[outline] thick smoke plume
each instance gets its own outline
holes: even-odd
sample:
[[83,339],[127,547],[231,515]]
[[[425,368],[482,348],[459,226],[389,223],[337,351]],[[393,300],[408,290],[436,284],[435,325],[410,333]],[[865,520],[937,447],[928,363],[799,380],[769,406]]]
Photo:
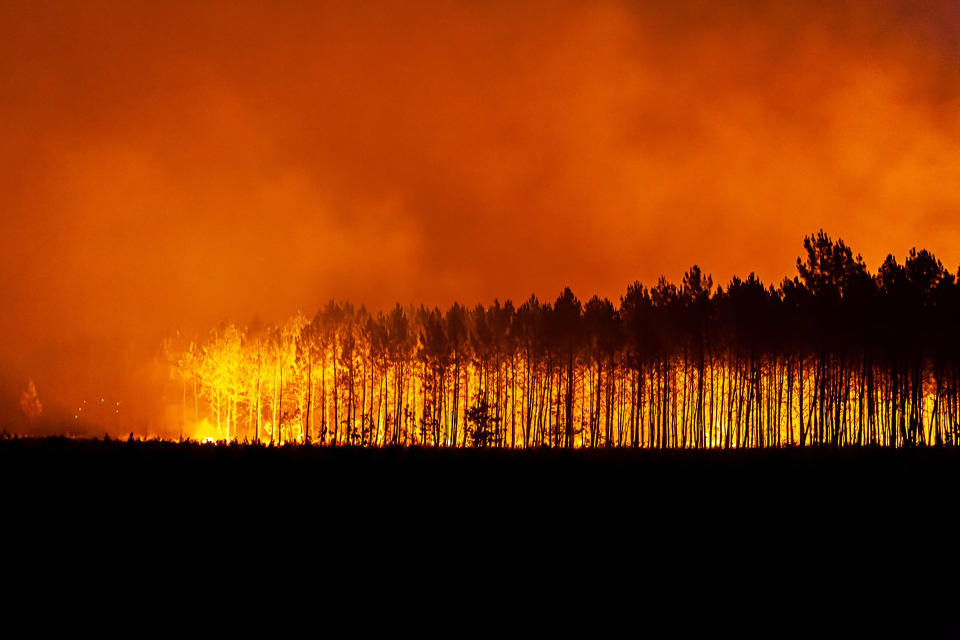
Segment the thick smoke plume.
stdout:
[[109,428],[149,430],[161,421],[166,400],[155,395],[157,345],[173,330],[193,334],[227,317],[277,322],[299,308],[311,312],[331,296],[385,309],[398,300],[440,305],[552,295],[565,284],[584,297],[594,292],[614,298],[633,280],[677,279],[696,262],[721,281],[754,271],[768,283],[790,273],[802,235],[822,226],[861,250],[870,265],[919,245],[932,250],[953,270],[960,259],[958,76],[958,9],[948,2],[687,2],[300,3],[176,2],[4,3],[0,10],[0,354],[0,421],[22,422],[18,397],[31,377],[44,394],[44,420],[53,431],[84,402],[108,398],[128,408]]

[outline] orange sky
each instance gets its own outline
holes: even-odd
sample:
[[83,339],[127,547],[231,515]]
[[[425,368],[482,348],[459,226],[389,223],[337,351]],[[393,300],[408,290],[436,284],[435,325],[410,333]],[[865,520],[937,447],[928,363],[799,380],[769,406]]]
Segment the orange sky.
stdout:
[[381,308],[397,301],[446,305],[539,295],[550,300],[567,283],[583,298],[595,292],[616,299],[632,280],[676,279],[696,261],[719,282],[753,270],[768,282],[792,273],[803,235],[822,228],[852,244],[874,268],[888,251],[901,256],[913,245],[931,248],[952,271],[960,264],[960,13],[950,2],[404,2],[22,2],[0,3],[0,368],[0,386],[22,389],[31,375],[50,407],[103,391],[137,404],[136,371],[163,335],[177,327],[201,331],[225,318],[279,320],[300,308],[310,313],[331,296]]

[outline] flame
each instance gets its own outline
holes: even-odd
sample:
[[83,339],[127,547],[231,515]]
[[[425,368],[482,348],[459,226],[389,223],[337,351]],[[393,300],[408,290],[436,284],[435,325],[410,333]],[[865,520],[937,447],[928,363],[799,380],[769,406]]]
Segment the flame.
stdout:
[[[194,359],[176,356],[172,376],[186,390],[182,415],[197,417],[184,425],[186,438],[203,443],[243,441],[276,444],[321,444],[463,446],[485,443],[488,438],[501,446],[520,447],[564,443],[566,375],[561,369],[545,370],[543,360],[526,360],[522,352],[493,363],[470,358],[459,364],[460,391],[455,403],[454,367],[449,357],[439,370],[430,371],[420,354],[427,340],[422,333],[408,341],[405,354],[393,362],[375,357],[372,335],[347,322],[326,332],[318,322],[306,324],[301,315],[261,336],[231,325],[211,335]],[[631,446],[636,428],[643,446],[719,448],[792,445],[811,440],[811,405],[818,397],[816,373],[811,366],[790,372],[793,382],[788,383],[784,362],[756,362],[757,381],[746,385],[747,372],[719,355],[698,372],[679,356],[665,359],[666,374],[649,368],[635,378],[622,353],[615,356],[610,369],[595,375],[597,365],[581,353],[574,365],[572,446]],[[841,442],[903,445],[900,435],[884,428],[900,415],[919,416],[922,440],[930,443],[943,436],[934,430],[950,423],[950,408],[938,403],[931,384],[923,383],[918,400],[903,397],[890,415],[885,403],[890,397],[878,371],[876,421],[856,423],[860,432],[854,436],[855,416],[843,416]],[[833,400],[853,411],[860,399],[854,384]],[[485,436],[471,411],[487,406]],[[746,416],[750,410],[762,412],[762,424]],[[702,388],[701,406],[695,406],[693,389]],[[664,392],[669,396],[666,416],[660,406]],[[747,387],[758,396],[751,401],[743,390]],[[539,412],[531,422],[528,410]],[[661,430],[661,419],[671,426]]]

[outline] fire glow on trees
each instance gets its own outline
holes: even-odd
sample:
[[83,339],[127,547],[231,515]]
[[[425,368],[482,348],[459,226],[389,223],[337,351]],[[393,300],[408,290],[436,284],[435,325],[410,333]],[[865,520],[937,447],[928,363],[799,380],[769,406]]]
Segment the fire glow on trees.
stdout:
[[[200,347],[202,334],[224,317],[246,322],[258,313],[272,326],[305,304],[310,324],[317,305],[333,298],[387,310],[396,300],[440,307],[536,296],[551,303],[562,285],[615,302],[633,278],[654,285],[661,273],[678,283],[689,264],[707,264],[718,283],[754,270],[765,283],[778,283],[791,269],[797,238],[823,226],[855,244],[872,266],[913,246],[927,246],[954,269],[960,254],[960,108],[960,13],[954,0],[715,2],[696,0],[549,0],[306,2],[91,0],[82,3],[0,2],[0,194],[0,430],[101,436],[105,429],[77,409],[81,399],[124,399],[119,426],[109,411],[110,435],[191,436],[196,423],[211,438],[248,437],[245,391],[235,402],[226,391],[218,399],[192,381],[158,392],[167,368],[153,359],[159,342],[178,328]],[[44,412],[31,422],[18,400],[31,377],[39,390]],[[273,429],[272,393],[261,399],[262,427]],[[325,346],[326,368],[312,373],[332,380],[331,346]],[[406,384],[423,375],[410,366],[402,372]],[[457,407],[459,430],[467,409],[461,392]],[[283,368],[283,410],[291,372]],[[220,427],[207,405],[220,403]],[[468,361],[471,393],[478,378]]]
[[875,444],[893,446],[955,443],[960,435],[960,346],[954,333],[960,314],[960,284],[929,251],[912,251],[902,266],[890,255],[874,276],[843,241],[834,242],[822,232],[805,240],[806,261],[797,260],[798,276],[767,288],[753,274],[714,291],[711,278],[693,266],[678,287],[661,278],[656,287],[630,286],[618,306],[595,296],[584,305],[566,288],[552,305],[532,298],[517,307],[509,302],[471,309],[455,304],[447,310],[395,306],[387,315],[331,301],[311,320],[300,313],[276,328],[223,326],[200,344],[173,339],[165,345],[174,378],[181,386],[184,435],[200,440],[376,446],[396,445],[533,447],[754,447],[814,444]]

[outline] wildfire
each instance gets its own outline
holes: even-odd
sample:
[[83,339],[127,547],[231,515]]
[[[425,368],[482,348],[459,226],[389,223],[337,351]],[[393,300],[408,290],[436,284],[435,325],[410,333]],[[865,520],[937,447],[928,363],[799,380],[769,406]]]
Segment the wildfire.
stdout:
[[[300,314],[264,332],[228,325],[200,343],[166,344],[174,379],[182,386],[182,426],[193,440],[365,445],[492,446],[623,446],[723,448],[774,446],[808,443],[900,445],[953,442],[960,432],[960,363],[949,359],[951,334],[943,329],[960,309],[960,284],[929,253],[914,251],[902,267],[889,257],[875,278],[841,241],[834,243],[822,233],[805,243],[809,258],[798,266],[802,279],[785,280],[779,289],[766,287],[753,276],[713,291],[711,279],[694,266],[679,288],[663,279],[652,289],[633,284],[617,308],[596,296],[583,306],[567,288],[551,306],[532,299],[516,308],[510,302],[468,310],[456,304],[446,312],[399,305],[386,315],[331,302],[311,320]],[[916,329],[901,347],[882,322],[905,300],[913,304],[903,321]],[[890,307],[886,313],[867,315],[864,300]]]

